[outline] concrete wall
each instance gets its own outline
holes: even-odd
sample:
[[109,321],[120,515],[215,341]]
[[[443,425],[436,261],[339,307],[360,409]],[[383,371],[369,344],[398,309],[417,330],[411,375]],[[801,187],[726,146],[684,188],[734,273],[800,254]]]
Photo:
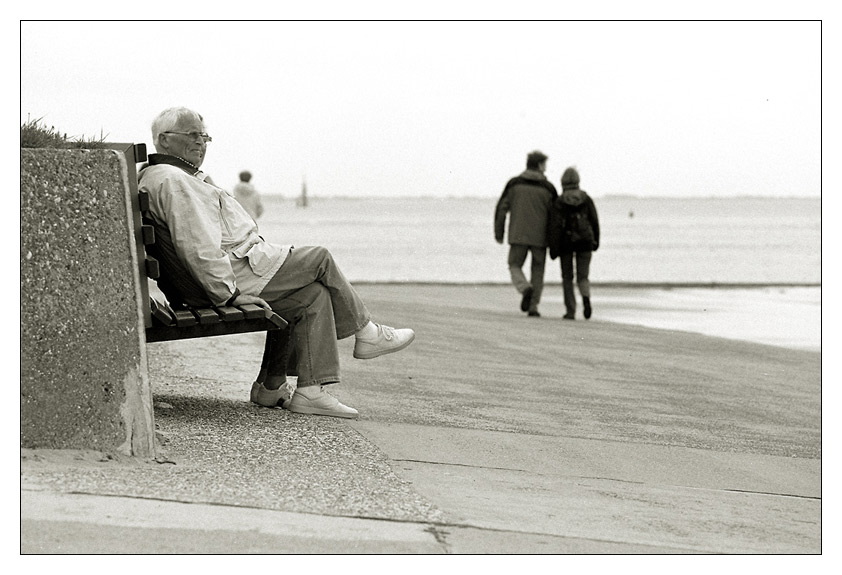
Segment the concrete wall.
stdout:
[[134,231],[131,218],[127,165],[122,154],[109,150],[21,150],[21,448],[91,449],[150,458],[155,456],[154,422],[143,326],[139,309],[141,298]]

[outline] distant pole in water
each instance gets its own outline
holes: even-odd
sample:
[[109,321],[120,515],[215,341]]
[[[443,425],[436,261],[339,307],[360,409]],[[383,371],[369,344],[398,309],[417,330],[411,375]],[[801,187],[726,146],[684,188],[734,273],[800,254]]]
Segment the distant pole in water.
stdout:
[[634,212],[635,211],[631,210],[629,212],[629,218],[633,218],[634,216]]
[[300,197],[298,198],[297,205],[300,207],[306,207],[308,203],[307,196],[307,191],[306,180],[302,180],[302,189]]

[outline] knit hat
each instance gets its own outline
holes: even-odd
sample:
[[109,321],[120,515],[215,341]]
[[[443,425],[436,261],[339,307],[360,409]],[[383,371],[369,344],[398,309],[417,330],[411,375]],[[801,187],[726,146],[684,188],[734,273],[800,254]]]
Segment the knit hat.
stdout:
[[564,172],[561,178],[561,182],[562,188],[570,188],[577,187],[580,181],[579,175],[576,169],[572,167],[568,167]]

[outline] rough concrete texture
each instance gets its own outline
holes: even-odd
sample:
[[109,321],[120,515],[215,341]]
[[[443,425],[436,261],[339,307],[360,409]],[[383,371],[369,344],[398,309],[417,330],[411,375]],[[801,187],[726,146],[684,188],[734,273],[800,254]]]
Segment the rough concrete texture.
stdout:
[[109,150],[21,150],[21,447],[89,449],[120,452],[143,456],[154,456],[154,427],[144,345],[139,326],[136,254],[133,249],[133,231],[128,219],[126,165],[121,155]]

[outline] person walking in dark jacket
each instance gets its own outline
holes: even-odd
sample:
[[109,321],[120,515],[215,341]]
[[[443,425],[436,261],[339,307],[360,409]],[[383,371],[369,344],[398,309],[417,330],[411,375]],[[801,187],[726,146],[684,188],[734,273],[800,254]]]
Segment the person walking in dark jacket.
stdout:
[[[527,155],[526,171],[508,181],[496,206],[494,225],[496,241],[502,245],[506,218],[509,213],[508,241],[510,245],[508,263],[512,283],[522,296],[520,309],[532,317],[539,317],[538,307],[543,289],[543,282],[545,266],[549,213],[552,203],[558,196],[556,189],[546,178],[544,174],[548,157],[539,151],[534,151]],[[531,254],[531,279],[527,280],[522,270],[527,254]]]
[[549,244],[551,259],[560,258],[564,300],[566,311],[564,319],[575,319],[576,301],[574,290],[574,261],[576,281],[583,301],[584,317],[588,320],[592,314],[589,270],[593,252],[598,250],[600,239],[600,230],[596,207],[593,201],[587,193],[579,188],[580,177],[576,168],[568,167],[561,177],[562,193],[554,202],[550,213]]

